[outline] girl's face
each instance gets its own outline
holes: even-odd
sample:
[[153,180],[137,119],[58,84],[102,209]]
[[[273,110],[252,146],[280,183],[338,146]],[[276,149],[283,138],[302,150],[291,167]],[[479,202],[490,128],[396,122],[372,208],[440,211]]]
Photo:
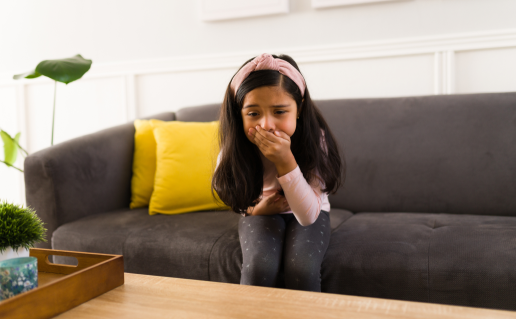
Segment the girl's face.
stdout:
[[296,121],[298,114],[297,106],[295,100],[283,89],[277,86],[265,86],[253,90],[246,94],[241,112],[243,120],[244,132],[248,139],[252,142],[251,138],[248,134],[250,128],[256,128],[257,124],[264,129],[272,133],[277,130],[285,132],[290,137],[294,134],[296,127]]

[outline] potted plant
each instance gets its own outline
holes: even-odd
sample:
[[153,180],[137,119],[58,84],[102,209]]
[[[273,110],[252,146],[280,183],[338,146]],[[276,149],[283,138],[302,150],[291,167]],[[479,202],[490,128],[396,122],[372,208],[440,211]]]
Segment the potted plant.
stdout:
[[12,258],[29,256],[29,249],[37,242],[41,241],[46,242],[45,236],[46,231],[41,220],[31,208],[19,206],[2,200],[0,203],[0,261]]

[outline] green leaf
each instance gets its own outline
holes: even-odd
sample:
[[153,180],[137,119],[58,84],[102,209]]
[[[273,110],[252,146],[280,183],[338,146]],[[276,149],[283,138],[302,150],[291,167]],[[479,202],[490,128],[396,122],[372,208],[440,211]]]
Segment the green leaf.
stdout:
[[17,146],[17,152],[19,149],[19,141],[21,134],[21,132],[18,132],[15,136],[14,140],[15,142],[16,148]]
[[61,82],[66,84],[70,83],[79,79],[91,68],[92,60],[88,60],[83,58],[80,54],[76,55],[76,56],[69,58],[54,60],[45,60],[39,63],[35,71],[40,74],[48,77],[56,81]]
[[16,161],[17,156],[19,148],[18,145],[18,141],[20,137],[20,133],[18,133],[14,139],[6,132],[2,130],[0,130],[0,135],[4,143],[4,155],[5,159],[4,160],[8,166],[12,166]]
[[37,70],[32,70],[32,71],[21,74],[15,75],[14,74],[13,79],[19,79],[28,78],[26,79],[36,78],[42,75],[35,71]]

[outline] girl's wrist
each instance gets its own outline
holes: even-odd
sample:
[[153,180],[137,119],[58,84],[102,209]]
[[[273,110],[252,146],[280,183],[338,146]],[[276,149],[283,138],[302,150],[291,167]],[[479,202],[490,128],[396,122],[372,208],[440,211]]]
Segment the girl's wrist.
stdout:
[[278,177],[284,176],[285,175],[294,170],[298,165],[292,153],[290,151],[290,154],[286,161],[275,165],[278,173]]

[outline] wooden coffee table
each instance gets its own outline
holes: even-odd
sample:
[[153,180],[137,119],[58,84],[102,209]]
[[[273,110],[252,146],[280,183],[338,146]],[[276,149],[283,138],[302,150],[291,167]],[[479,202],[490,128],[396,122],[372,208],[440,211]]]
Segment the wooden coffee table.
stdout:
[[472,318],[516,318],[516,312],[454,306],[342,295],[335,294],[306,292],[284,289],[247,286],[232,284],[125,273],[125,284],[64,313],[56,317],[60,319],[71,318],[75,319],[88,318],[213,318],[325,318]]

